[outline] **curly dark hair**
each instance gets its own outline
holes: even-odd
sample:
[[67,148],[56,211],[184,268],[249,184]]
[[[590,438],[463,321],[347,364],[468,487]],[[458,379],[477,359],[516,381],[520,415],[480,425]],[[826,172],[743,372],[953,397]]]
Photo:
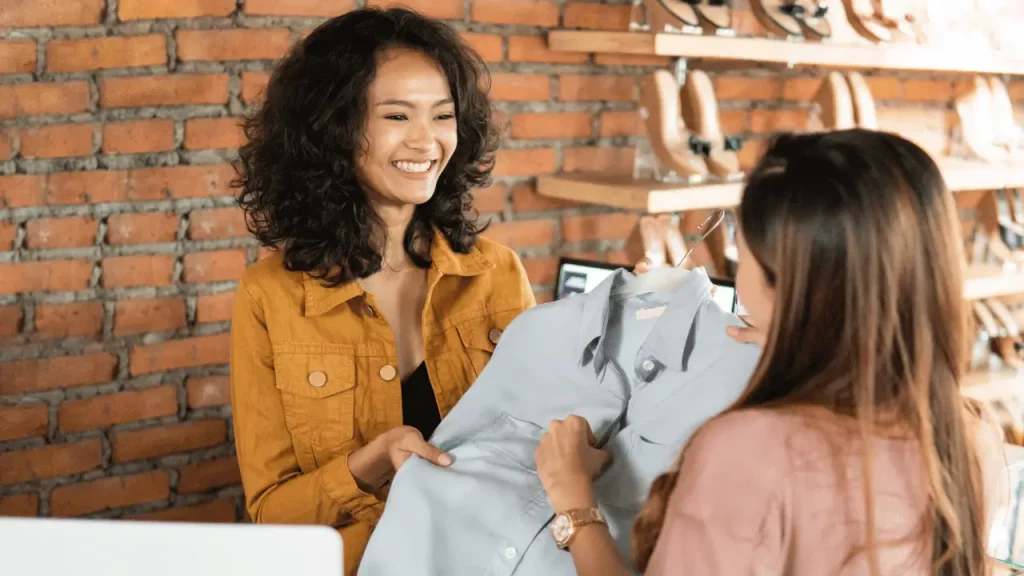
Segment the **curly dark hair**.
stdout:
[[272,73],[263,104],[245,119],[244,128],[248,142],[240,148],[235,186],[241,188],[238,200],[247,217],[248,228],[263,244],[282,250],[286,269],[307,272],[331,287],[369,276],[382,268],[385,227],[356,178],[356,158],[368,109],[367,93],[376,73],[378,55],[389,48],[415,49],[435,60],[447,78],[455,106],[458,142],[451,159],[440,176],[432,198],[417,208],[404,236],[404,249],[416,265],[426,269],[431,263],[429,248],[434,229],[440,232],[455,252],[468,253],[485,226],[479,226],[472,205],[471,189],[489,185],[498,141],[488,96],[490,77],[481,57],[445,24],[400,7],[386,10],[368,8],[351,11],[323,23],[293,48]]

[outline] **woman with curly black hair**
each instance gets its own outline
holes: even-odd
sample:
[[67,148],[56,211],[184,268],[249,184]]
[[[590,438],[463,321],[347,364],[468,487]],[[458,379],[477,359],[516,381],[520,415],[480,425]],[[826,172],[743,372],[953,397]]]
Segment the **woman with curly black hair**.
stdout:
[[471,189],[488,184],[497,142],[486,91],[488,77],[481,59],[446,25],[402,9],[353,11],[324,23],[293,49],[272,74],[263,105],[245,122],[248,143],[240,149],[240,201],[253,233],[276,253],[247,270],[238,288],[232,330],[231,371],[235,437],[248,511],[255,522],[326,524],[340,528],[345,539],[346,574],[353,571],[382,508],[389,480],[412,453],[443,466],[451,459],[426,442],[436,425],[478,376],[506,325],[535,300],[518,257],[508,249],[477,236],[482,231],[472,216]]

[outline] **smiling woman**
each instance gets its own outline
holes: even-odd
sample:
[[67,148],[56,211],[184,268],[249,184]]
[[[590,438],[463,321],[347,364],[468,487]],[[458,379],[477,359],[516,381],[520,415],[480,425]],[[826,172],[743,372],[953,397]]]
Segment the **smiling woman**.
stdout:
[[486,91],[487,74],[480,57],[444,24],[402,9],[363,9],[327,21],[293,49],[272,74],[263,105],[246,120],[247,144],[240,149],[239,201],[254,235],[277,253],[249,269],[240,283],[232,325],[231,372],[235,437],[248,510],[255,522],[327,524],[339,528],[344,538],[346,574],[354,573],[371,529],[380,516],[390,478],[413,453],[443,467],[451,459],[427,442],[435,427],[476,378],[508,323],[535,300],[518,257],[509,249],[478,237],[481,230],[472,216],[471,189],[488,184],[498,140]]

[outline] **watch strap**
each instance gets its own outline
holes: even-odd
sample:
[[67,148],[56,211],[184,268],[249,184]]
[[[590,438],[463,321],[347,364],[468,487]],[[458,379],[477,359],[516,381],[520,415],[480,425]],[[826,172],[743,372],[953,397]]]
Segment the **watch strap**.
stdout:
[[558,544],[560,549],[567,550],[574,540],[582,527],[592,524],[603,524],[607,526],[607,521],[602,511],[594,506],[589,508],[581,508],[568,510],[562,513],[570,520],[571,530],[569,536],[563,544]]
[[595,507],[574,509],[565,512],[572,522],[573,526],[577,529],[588,524],[598,523],[607,524],[607,521],[602,511]]

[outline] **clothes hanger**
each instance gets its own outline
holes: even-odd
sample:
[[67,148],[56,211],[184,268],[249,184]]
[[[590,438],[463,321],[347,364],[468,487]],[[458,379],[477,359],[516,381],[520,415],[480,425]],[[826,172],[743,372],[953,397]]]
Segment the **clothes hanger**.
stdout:
[[691,271],[681,267],[693,252],[694,248],[701,244],[709,234],[719,226],[725,217],[725,210],[718,209],[714,212],[700,225],[701,235],[672,267],[653,268],[648,272],[639,276],[630,274],[622,275],[622,280],[618,285],[613,287],[610,293],[611,296],[632,295],[655,292],[672,292],[678,289]]

